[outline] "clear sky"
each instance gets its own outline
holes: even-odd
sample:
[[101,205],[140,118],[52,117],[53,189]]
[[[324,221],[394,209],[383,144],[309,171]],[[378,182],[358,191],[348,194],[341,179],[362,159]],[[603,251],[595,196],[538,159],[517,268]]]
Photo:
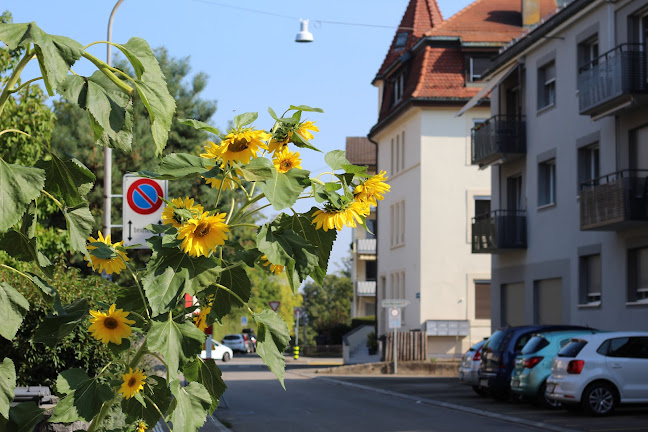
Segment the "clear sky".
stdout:
[[[205,72],[211,78],[201,97],[218,100],[218,109],[212,120],[211,125],[224,129],[235,114],[256,110],[261,116],[254,125],[267,130],[272,126],[266,107],[271,106],[280,114],[291,104],[304,104],[324,109],[324,113],[307,116],[321,128],[312,143],[324,152],[344,148],[346,136],[365,136],[377,119],[377,91],[371,82],[382,62],[409,0],[282,0],[273,2],[260,0],[148,0],[125,0],[116,13],[113,26],[113,42],[124,43],[132,36],[142,37],[153,47],[165,46],[171,55],[178,58],[189,57],[193,72]],[[34,21],[47,33],[67,36],[84,44],[106,39],[107,22],[116,0],[4,0],[0,8],[11,11],[16,23]],[[338,271],[340,260],[349,254],[351,231],[347,228],[340,233],[334,247],[328,271]],[[302,167],[316,174],[326,171],[323,155],[305,150]],[[468,4],[470,0],[437,0],[445,20]],[[294,43],[299,27],[299,18],[309,19],[314,43]],[[92,53],[103,60],[106,56],[105,44],[89,48]],[[74,68],[76,72],[84,74],[92,69],[79,66]],[[368,24],[364,25],[347,25],[338,23]]]

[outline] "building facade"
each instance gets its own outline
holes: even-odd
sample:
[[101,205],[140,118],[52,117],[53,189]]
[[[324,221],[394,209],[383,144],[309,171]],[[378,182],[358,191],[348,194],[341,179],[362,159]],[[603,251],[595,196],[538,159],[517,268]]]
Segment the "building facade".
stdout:
[[563,323],[585,325],[607,330],[648,330],[648,138],[648,83],[646,49],[648,42],[648,0],[573,0],[523,37],[512,43],[497,56],[488,74],[490,78],[492,118],[474,129],[473,164],[492,167],[492,213],[473,222],[473,251],[492,254],[492,328],[506,325]]

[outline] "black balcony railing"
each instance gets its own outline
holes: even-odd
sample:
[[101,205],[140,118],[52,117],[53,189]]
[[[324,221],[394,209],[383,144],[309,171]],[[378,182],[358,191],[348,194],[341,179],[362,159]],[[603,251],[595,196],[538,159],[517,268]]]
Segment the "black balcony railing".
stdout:
[[580,67],[578,75],[579,107],[580,114],[595,115],[607,112],[613,112],[616,107],[624,106],[631,101],[630,96],[647,92],[646,56],[643,44],[628,44],[620,45]]
[[526,128],[524,116],[511,115],[497,115],[479,124],[472,128],[472,147],[471,160],[472,164],[483,166],[491,164],[499,160],[508,160],[526,154]]
[[644,223],[648,221],[647,197],[648,193],[648,170],[624,170],[603,176],[581,184],[580,205],[580,224],[581,230],[618,230],[639,223]]
[[526,249],[527,245],[526,220],[526,210],[496,210],[489,213],[476,216],[472,221],[472,253],[497,253],[509,249]]

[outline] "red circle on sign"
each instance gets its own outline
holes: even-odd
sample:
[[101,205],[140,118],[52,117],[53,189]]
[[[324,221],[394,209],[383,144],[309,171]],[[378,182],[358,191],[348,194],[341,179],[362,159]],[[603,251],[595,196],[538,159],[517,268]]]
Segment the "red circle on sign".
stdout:
[[149,214],[153,213],[159,209],[164,201],[160,198],[164,196],[163,190],[157,181],[150,179],[139,179],[130,186],[127,192],[127,200],[130,207],[133,211],[139,214]]

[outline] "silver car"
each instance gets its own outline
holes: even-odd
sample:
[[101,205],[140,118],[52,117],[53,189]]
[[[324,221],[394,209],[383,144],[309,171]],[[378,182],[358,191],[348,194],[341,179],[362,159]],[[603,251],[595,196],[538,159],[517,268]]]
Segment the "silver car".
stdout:
[[469,350],[464,354],[459,367],[459,381],[465,384],[471,385],[473,389],[478,395],[483,396],[487,394],[486,390],[479,386],[479,378],[478,373],[480,365],[481,355],[481,349],[486,341],[485,339],[470,347]]

